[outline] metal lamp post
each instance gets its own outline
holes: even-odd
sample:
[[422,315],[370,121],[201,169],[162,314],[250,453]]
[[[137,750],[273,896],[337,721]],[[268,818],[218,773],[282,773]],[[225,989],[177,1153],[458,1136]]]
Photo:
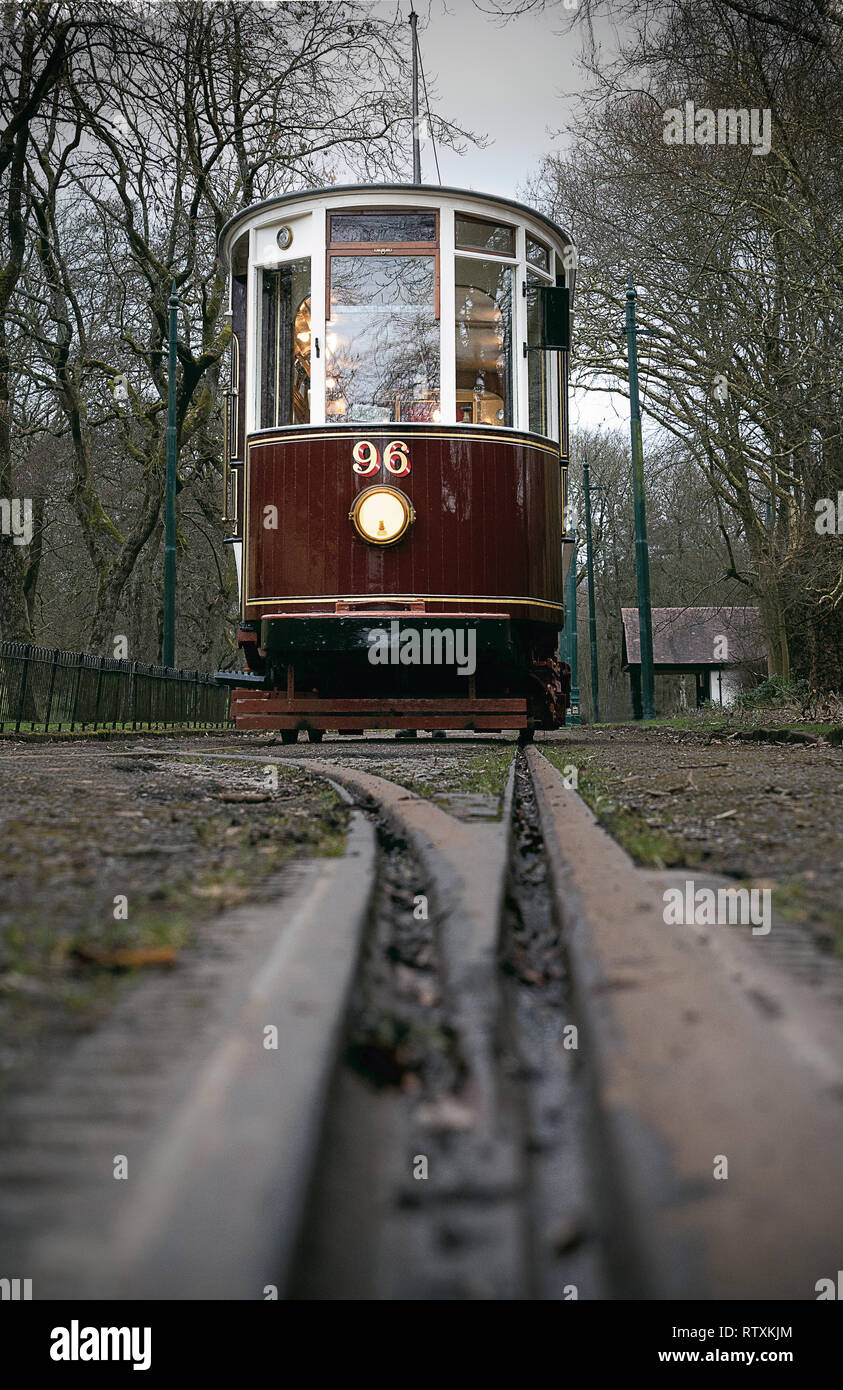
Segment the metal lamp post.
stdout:
[[590,662],[591,670],[592,722],[596,724],[599,719],[598,662],[592,538],[589,469],[588,461],[584,458],[583,465],[585,513],[588,597],[589,607]]
[[165,544],[164,563],[164,601],[162,647],[162,666],[171,668],[175,667],[176,540],[176,512],[175,508],[177,448],[176,397],[176,357],[178,298],[174,282],[169,300],[168,416],[166,440]]
[[645,499],[641,419],[638,380],[635,307],[636,293],[630,273],[626,297],[626,328],[630,397],[630,416],[634,494],[635,540],[640,642],[643,718],[648,719],[655,717],[651,600]]
[[576,529],[572,527],[573,551],[566,583],[566,658],[571,668],[570,713],[570,725],[579,725],[581,721],[580,712],[580,694],[578,682],[578,652],[576,598],[576,559],[577,549]]

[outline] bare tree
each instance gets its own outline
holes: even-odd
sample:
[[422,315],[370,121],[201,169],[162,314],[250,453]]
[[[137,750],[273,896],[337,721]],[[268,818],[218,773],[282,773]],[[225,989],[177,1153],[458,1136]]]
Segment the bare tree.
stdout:
[[[17,494],[12,437],[9,311],[26,261],[28,209],[26,166],[30,130],[43,105],[63,79],[77,28],[63,5],[33,2],[18,4],[5,3],[0,14],[0,107],[3,123],[0,133],[0,195],[2,199],[2,234],[0,270],[0,497],[10,501]],[[33,572],[14,536],[1,533],[0,538],[0,637],[25,638],[31,634],[25,588]]]
[[[157,545],[164,477],[167,373],[168,296],[174,283],[180,296],[177,410],[180,454],[179,505],[192,496],[193,543],[208,546],[196,526],[219,467],[218,371],[231,333],[224,312],[225,283],[215,249],[222,226],[237,209],[275,192],[332,180],[342,166],[364,178],[396,176],[407,160],[409,108],[405,38],[396,16],[374,17],[350,4],[180,3],[127,9],[120,27],[99,37],[109,48],[93,62],[81,57],[39,126],[31,130],[24,164],[34,250],[17,309],[17,326],[36,350],[29,375],[59,409],[47,427],[65,440],[70,471],[69,496],[93,578],[87,645],[102,652],[115,632],[125,587],[146,545]],[[225,605],[230,606],[233,586],[230,560],[213,525],[214,566]],[[456,144],[462,133],[439,119],[438,138]],[[123,379],[129,399],[116,401],[111,387]],[[168,117],[162,121],[161,82],[166,82]]]
[[[843,200],[841,196],[841,75],[830,30],[823,44],[744,14],[729,0],[662,6],[668,17],[656,30],[639,29],[610,73],[593,66],[595,82],[575,144],[566,156],[547,160],[534,190],[563,220],[572,220],[581,242],[579,369],[595,389],[613,389],[624,375],[623,304],[628,270],[646,293],[638,306],[643,327],[656,332],[639,340],[646,410],[663,428],[688,444],[720,507],[738,516],[749,554],[735,574],[762,609],[771,669],[786,678],[794,667],[825,687],[843,682],[841,619],[843,612],[843,541],[814,531],[816,500],[834,496],[843,481],[840,361],[843,276]],[[751,146],[665,143],[665,111],[683,110],[686,100],[703,109],[767,109],[773,118],[770,150],[758,157]]]

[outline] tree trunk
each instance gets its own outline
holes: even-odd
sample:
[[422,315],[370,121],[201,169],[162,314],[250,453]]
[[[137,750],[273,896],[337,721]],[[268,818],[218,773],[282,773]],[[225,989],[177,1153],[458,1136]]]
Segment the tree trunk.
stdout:
[[[24,593],[25,564],[23,547],[15,543],[12,535],[0,534],[0,639],[30,641],[32,636]],[[14,489],[11,447],[11,429],[9,375],[9,364],[4,306],[0,306],[0,499],[11,501],[14,496]]]

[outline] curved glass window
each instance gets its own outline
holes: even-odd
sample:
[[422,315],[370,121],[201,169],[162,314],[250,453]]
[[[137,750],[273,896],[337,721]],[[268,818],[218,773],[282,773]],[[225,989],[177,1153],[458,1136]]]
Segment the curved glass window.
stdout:
[[528,264],[535,266],[546,274],[550,274],[550,251],[543,243],[526,234],[526,257]]
[[330,422],[434,421],[440,419],[439,327],[436,316],[436,258],[432,255],[403,255],[385,251],[349,255],[332,253],[330,260],[330,305],[326,333],[326,418]]
[[[548,353],[531,351],[527,353],[529,422],[530,431],[543,435],[549,435],[548,364]],[[527,329],[528,343],[535,344],[541,340],[541,308],[538,295],[531,291],[538,285],[546,283],[528,272],[527,281]]]
[[498,262],[470,257],[457,257],[455,261],[456,278],[456,422],[508,426],[513,424],[512,321],[513,267]]
[[455,219],[455,242],[458,247],[486,251],[498,255],[515,257],[515,231],[513,227],[458,213]]
[[309,259],[289,261],[277,270],[264,271],[262,276],[260,419],[261,428],[310,422],[311,292]]
[[414,243],[436,243],[437,216],[436,212],[375,212],[331,213],[330,222],[330,240],[332,244],[352,243],[367,244]]

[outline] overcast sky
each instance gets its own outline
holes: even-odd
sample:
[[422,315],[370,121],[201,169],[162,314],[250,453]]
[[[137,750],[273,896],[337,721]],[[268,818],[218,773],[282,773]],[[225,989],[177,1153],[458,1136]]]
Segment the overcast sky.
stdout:
[[[487,15],[469,0],[415,0],[424,68],[429,84],[435,85],[438,109],[461,125],[487,137],[485,149],[469,145],[464,155],[438,150],[442,183],[522,199],[525,184],[547,154],[565,147],[568,138],[559,132],[574,116],[572,97],[585,83],[577,62],[581,42],[577,24],[564,33],[565,8],[561,2],[544,14],[528,13],[504,24]],[[572,425],[628,426],[628,403],[620,396],[574,392]],[[431,146],[427,142],[422,149],[422,181],[435,184],[437,179]],[[595,35],[606,48],[613,48],[613,25],[606,23]],[[404,0],[400,11],[409,16],[410,0]]]
[[[561,144],[551,133],[565,123],[571,111],[567,96],[583,83],[576,65],[577,34],[563,35],[555,16],[527,14],[504,24],[483,14],[470,0],[417,0],[418,12],[427,22],[419,33],[427,81],[435,74],[441,111],[488,138],[485,150],[470,146],[462,157],[446,149],[439,154],[443,182],[516,197],[545,154]],[[436,181],[430,145],[423,150],[424,180]]]

